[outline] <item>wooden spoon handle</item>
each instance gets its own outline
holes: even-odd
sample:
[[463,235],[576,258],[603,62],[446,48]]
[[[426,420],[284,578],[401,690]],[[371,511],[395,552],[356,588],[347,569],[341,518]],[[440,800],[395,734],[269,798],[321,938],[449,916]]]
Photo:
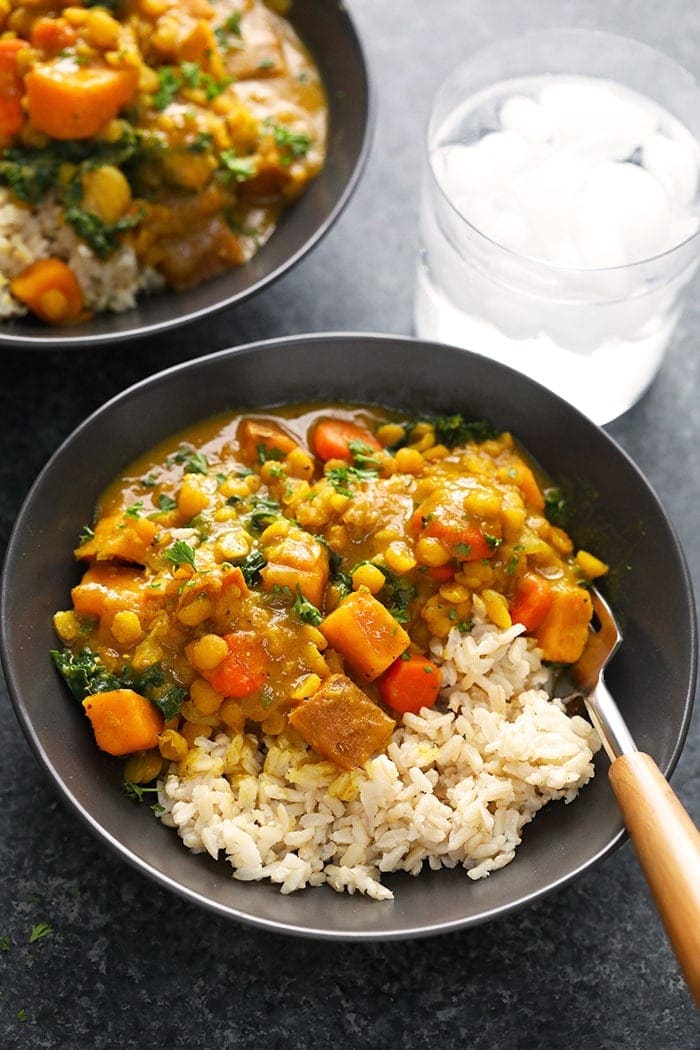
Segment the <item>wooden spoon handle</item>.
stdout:
[[620,756],[610,766],[610,780],[630,836],[673,948],[695,1000],[700,1005],[700,834],[654,761],[647,753],[635,752]]

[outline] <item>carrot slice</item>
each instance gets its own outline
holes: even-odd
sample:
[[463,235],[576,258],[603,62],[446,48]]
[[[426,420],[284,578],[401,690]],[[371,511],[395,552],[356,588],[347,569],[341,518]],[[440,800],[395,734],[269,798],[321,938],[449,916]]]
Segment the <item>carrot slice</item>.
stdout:
[[37,260],[10,282],[10,292],[40,318],[50,324],[68,324],[78,321],[84,313],[84,300],[82,291],[74,274],[68,265],[61,259],[51,257]]
[[148,699],[130,689],[119,689],[92,694],[83,700],[83,706],[92,726],[98,747],[111,755],[119,756],[156,747],[164,725],[163,715]]
[[312,441],[314,451],[323,462],[332,459],[341,459],[352,463],[353,455],[350,447],[351,443],[358,442],[373,450],[381,450],[381,444],[368,429],[350,421],[333,419],[325,419],[319,421],[314,429]]
[[418,713],[422,707],[433,707],[439,694],[441,679],[440,669],[434,662],[422,656],[415,654],[407,657],[402,657],[395,661],[381,677],[378,682],[381,697],[385,704],[400,713]]
[[268,672],[268,658],[261,641],[251,632],[237,631],[224,636],[230,652],[213,671],[203,673],[215,690],[225,697],[244,698],[259,690],[265,682]]
[[0,39],[0,136],[10,137],[16,135],[24,125],[25,117],[21,103],[23,92],[23,82],[17,71],[17,56],[20,51],[29,47],[27,41],[15,38]]

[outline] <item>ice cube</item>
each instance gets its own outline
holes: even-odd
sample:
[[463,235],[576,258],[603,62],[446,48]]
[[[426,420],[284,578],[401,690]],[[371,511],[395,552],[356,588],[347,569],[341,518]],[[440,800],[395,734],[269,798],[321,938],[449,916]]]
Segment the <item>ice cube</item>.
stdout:
[[658,111],[652,103],[628,89],[601,79],[592,78],[579,80],[555,79],[541,90],[539,102],[552,124],[554,143],[561,144],[589,140],[606,142],[608,157],[599,159],[622,160],[628,158],[658,127]]
[[499,201],[494,201],[494,205],[488,214],[481,217],[480,221],[475,223],[482,232],[493,241],[512,251],[527,255],[533,250],[533,234],[527,221],[523,216],[512,211],[502,210],[498,205]]
[[668,230],[668,235],[666,243],[666,249],[669,250],[677,246],[682,244],[697,234],[700,227],[700,221],[696,215],[691,214],[687,214],[682,216],[677,216],[673,218]]
[[672,206],[681,208],[691,202],[696,195],[698,183],[698,151],[693,149],[690,143],[677,139],[672,139],[661,133],[656,133],[646,140],[642,149],[642,164],[664,187]]
[[667,240],[670,211],[666,194],[656,179],[636,164],[610,162],[596,165],[587,175],[575,201],[573,217],[573,230],[577,246],[590,266],[605,266],[622,265],[652,257],[664,249]]
[[548,140],[552,132],[551,122],[548,116],[541,106],[532,98],[522,95],[509,97],[502,105],[500,111],[500,125],[503,130],[512,131],[527,141],[534,142],[544,142]]
[[544,161],[522,172],[512,189],[510,210],[516,211],[526,219],[542,243],[554,243],[568,240],[571,215],[575,196],[582,183],[586,171],[577,160],[563,152],[548,156]]

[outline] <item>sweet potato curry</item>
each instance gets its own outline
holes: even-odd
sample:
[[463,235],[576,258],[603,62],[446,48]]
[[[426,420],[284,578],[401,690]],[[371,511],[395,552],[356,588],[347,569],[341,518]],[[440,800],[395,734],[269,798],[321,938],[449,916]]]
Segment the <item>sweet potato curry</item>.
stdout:
[[[257,0],[11,0],[0,0],[0,181],[19,202],[36,209],[47,200],[61,203],[63,221],[104,261],[123,243],[134,247],[140,266],[154,269],[173,290],[187,289],[249,259],[271,234],[282,208],[299,194],[324,163],[327,108],[318,70],[282,14],[289,3]],[[85,303],[75,275],[62,258],[47,258],[36,261],[11,282],[11,294],[49,323],[71,323],[85,316]]]
[[430,639],[470,631],[473,597],[479,595],[487,616],[500,629],[520,622],[536,640],[546,661],[575,662],[586,642],[592,610],[587,583],[607,570],[598,557],[574,548],[568,535],[554,520],[563,502],[508,433],[493,434],[485,423],[467,423],[460,415],[408,419],[370,408],[299,406],[267,413],[218,418],[182,433],[132,465],[102,496],[94,526],[86,527],[74,554],[87,568],[72,592],[72,609],[55,614],[55,628],[65,647],[53,652],[54,661],[89,717],[100,749],[128,757],[125,778],[131,785],[151,782],[171,760],[185,765],[196,738],[223,732],[276,735],[295,731],[323,757],[348,771],[383,751],[400,716],[437,703],[441,669],[430,657]]

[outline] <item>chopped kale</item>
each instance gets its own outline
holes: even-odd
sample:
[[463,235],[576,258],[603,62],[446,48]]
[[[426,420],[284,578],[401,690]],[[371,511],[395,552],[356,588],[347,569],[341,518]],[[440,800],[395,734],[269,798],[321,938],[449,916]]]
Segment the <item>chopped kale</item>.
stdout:
[[275,500],[264,497],[256,497],[251,502],[251,509],[249,517],[249,523],[251,528],[256,531],[262,531],[282,514],[282,510],[281,505]]
[[253,551],[245,557],[238,565],[242,572],[247,585],[252,588],[257,585],[260,579],[260,570],[266,566],[267,562],[261,551]]
[[395,576],[382,566],[381,570],[386,579],[384,586],[377,596],[399,623],[404,624],[409,622],[409,607],[411,603],[417,596],[417,588],[404,577]]
[[405,444],[410,441],[411,433],[419,423],[428,423],[432,425],[435,433],[436,441],[450,449],[463,445],[469,442],[482,442],[497,436],[497,432],[489,423],[479,420],[467,420],[460,412],[449,415],[426,414],[409,420],[402,423],[407,435],[394,447]]
[[558,487],[551,487],[544,490],[545,514],[549,522],[554,525],[562,528],[566,527],[567,511],[566,501],[561,491]]
[[302,593],[297,583],[295,600],[292,609],[296,616],[304,623],[316,626],[322,622],[323,616],[316,606],[311,603]]
[[57,669],[64,679],[74,697],[80,701],[89,695],[99,692],[120,688],[122,684],[119,679],[105,668],[99,656],[88,648],[84,648],[79,654],[75,655],[65,648],[63,651],[51,650],[50,655]]
[[71,225],[78,236],[84,240],[98,258],[105,259],[119,247],[121,233],[136,226],[144,216],[142,212],[124,215],[113,224],[106,224],[95,213],[87,211],[75,204],[71,204],[65,211],[65,219]]
[[117,675],[110,672],[104,667],[100,656],[86,648],[76,655],[65,649],[61,652],[52,649],[50,654],[56,667],[66,682],[75,700],[82,701],[86,696],[122,688],[130,688],[146,697],[160,709],[166,720],[176,715],[186,697],[186,690],[170,680],[160,665],[156,664],[142,672],[137,672],[126,664]]

